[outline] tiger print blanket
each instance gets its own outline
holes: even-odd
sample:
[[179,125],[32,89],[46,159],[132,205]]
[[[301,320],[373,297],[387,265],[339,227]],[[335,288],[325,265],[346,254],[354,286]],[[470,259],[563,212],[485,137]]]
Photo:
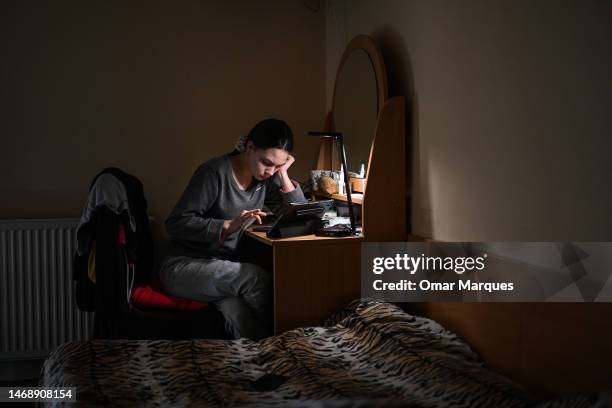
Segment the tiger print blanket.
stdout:
[[[342,407],[567,407],[606,406],[598,396],[584,396],[552,401],[536,401],[514,383],[486,369],[478,357],[464,342],[432,320],[407,314],[397,307],[383,302],[363,299],[352,302],[344,311],[335,315],[322,327],[299,328],[256,343],[247,339],[174,341],[101,340],[66,343],[53,352],[44,364],[41,387],[77,387],[77,406],[218,407],[241,406]],[[273,390],[262,391],[253,386],[265,374],[275,374],[284,377],[286,381]]]

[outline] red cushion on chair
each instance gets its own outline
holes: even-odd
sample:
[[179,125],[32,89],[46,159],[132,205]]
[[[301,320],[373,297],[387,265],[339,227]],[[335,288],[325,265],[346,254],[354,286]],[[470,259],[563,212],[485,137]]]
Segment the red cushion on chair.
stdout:
[[181,298],[164,293],[153,284],[142,287],[135,287],[132,291],[131,301],[135,305],[142,308],[165,309],[191,311],[201,311],[209,309],[209,304],[205,302]]

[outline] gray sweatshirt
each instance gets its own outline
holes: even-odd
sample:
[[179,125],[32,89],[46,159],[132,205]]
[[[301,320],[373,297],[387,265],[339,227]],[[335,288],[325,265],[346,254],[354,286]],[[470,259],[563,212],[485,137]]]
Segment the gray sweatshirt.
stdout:
[[253,180],[252,184],[245,190],[241,190],[234,179],[229,154],[208,160],[196,170],[184,192],[166,221],[166,228],[171,240],[169,256],[212,257],[227,259],[238,259],[237,246],[245,228],[226,236],[221,240],[222,228],[225,220],[229,220],[239,216],[242,211],[267,207],[276,214],[284,204],[307,201],[300,187],[288,193],[282,192],[279,179],[275,175],[264,181]]

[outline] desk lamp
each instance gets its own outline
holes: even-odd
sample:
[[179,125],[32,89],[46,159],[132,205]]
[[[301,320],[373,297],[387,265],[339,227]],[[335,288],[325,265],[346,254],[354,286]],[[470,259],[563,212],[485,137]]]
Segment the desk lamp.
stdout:
[[338,143],[340,147],[341,157],[341,164],[343,168],[345,186],[349,210],[350,222],[350,235],[356,235],[356,226],[354,212],[352,203],[351,192],[351,187],[349,181],[347,162],[345,149],[343,141],[343,137],[342,133],[338,132],[329,132],[311,131],[307,133],[310,136],[315,136],[325,138],[332,138]]

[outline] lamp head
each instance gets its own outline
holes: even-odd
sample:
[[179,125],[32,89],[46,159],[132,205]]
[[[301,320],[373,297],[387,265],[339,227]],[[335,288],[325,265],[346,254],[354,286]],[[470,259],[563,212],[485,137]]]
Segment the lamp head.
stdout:
[[343,138],[343,134],[340,132],[334,132],[328,131],[330,132],[314,131],[311,131],[307,132],[308,137],[309,136],[313,136],[325,138],[333,138],[336,140],[340,140]]

